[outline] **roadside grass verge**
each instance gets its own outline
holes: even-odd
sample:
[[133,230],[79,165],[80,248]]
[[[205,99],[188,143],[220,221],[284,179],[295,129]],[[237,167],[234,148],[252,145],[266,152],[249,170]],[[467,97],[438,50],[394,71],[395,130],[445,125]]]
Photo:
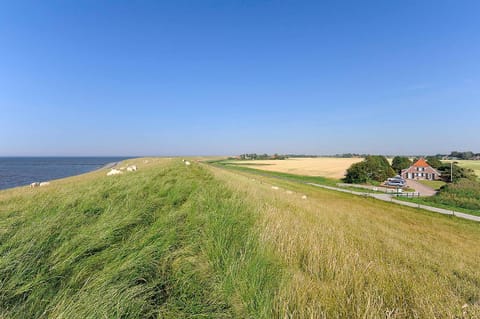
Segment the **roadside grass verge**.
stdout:
[[479,216],[480,216],[480,211],[478,210],[473,210],[464,208],[457,206],[444,204],[429,200],[425,198],[420,197],[410,198],[399,196],[400,197],[395,197],[395,199],[409,202],[416,203],[422,205],[430,206],[434,207],[441,208],[452,211],[456,211],[472,215]]
[[139,166],[139,171],[118,176],[106,177],[103,171],[54,182],[44,189],[21,188],[0,193],[0,318],[248,318],[271,318],[275,293],[282,280],[276,260],[264,245],[259,244],[256,213],[248,203],[217,180],[206,170],[194,164],[188,168],[179,161],[159,160],[146,166],[140,161],[129,161]]

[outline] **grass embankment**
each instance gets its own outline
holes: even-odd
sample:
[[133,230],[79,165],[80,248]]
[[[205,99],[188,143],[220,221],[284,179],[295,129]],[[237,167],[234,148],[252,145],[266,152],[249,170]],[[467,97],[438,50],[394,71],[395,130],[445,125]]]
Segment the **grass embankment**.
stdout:
[[129,175],[106,177],[103,172],[52,184],[50,189],[24,189],[0,193],[0,250],[0,317],[27,318],[36,317],[79,318],[119,317],[184,318],[441,318],[480,316],[480,224],[356,196],[320,189],[290,180],[215,167],[185,166],[179,161],[160,161]]
[[24,188],[0,192],[0,318],[177,318],[190,317],[215,318],[238,317],[270,317],[275,288],[280,278],[273,260],[264,248],[258,245],[253,211],[243,199],[213,178],[206,170],[195,165],[188,168],[179,161],[151,160],[148,165],[138,162],[139,171],[118,176],[107,177],[103,171],[52,183],[50,187],[34,189]]
[[[480,249],[478,245],[480,225],[476,223],[361,197],[316,188],[289,181],[255,175],[245,176],[222,171],[218,177],[244,193],[246,198],[260,206],[263,218],[263,240],[269,245],[274,247],[278,256],[283,260],[290,280],[283,283],[277,294],[275,305],[278,317],[305,318],[340,317],[345,318],[449,318],[462,316],[462,306],[467,303],[466,312],[473,317],[480,314],[480,270],[477,265],[480,260]],[[307,200],[300,199],[302,194],[309,195]],[[271,189],[271,185],[280,186],[278,190]]]

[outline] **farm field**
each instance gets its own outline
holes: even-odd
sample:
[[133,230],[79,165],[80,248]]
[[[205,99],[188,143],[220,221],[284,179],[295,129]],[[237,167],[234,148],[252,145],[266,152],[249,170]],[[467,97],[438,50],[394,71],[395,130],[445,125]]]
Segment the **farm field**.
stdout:
[[[469,168],[473,170],[474,170],[475,174],[480,178],[480,160],[456,160],[454,161],[459,163],[458,164],[460,167]],[[446,160],[441,162],[447,163],[449,163],[452,161]]]
[[137,172],[107,177],[104,170],[53,182],[49,187],[34,189],[24,187],[0,192],[0,318],[292,318],[474,318],[480,316],[480,224],[361,197],[317,188],[295,182],[193,162],[189,167],[177,159],[137,159],[126,161],[139,167]]
[[360,162],[364,158],[343,158],[321,157],[316,158],[289,158],[285,160],[259,160],[237,161],[231,163],[242,165],[247,165],[250,167],[263,170],[281,172],[300,175],[315,176],[320,176],[338,179],[343,178],[348,168],[354,163]]

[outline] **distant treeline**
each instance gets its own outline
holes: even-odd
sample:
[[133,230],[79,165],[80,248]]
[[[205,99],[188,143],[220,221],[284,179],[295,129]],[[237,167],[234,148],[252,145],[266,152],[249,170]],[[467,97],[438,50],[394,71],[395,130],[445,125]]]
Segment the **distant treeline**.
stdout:
[[245,153],[247,154],[242,154],[235,158],[235,159],[246,160],[282,160],[287,158],[287,156],[285,155],[280,155],[276,153],[272,155],[266,154],[267,153],[262,154],[252,153]]
[[[235,157],[231,157],[230,159],[253,160],[283,160],[289,158],[310,158],[323,157],[346,158],[365,158],[372,155],[371,154],[349,153],[338,154],[330,155],[322,155],[300,154],[280,154],[276,153],[272,155],[266,153],[262,154],[252,153],[246,153]],[[428,156],[430,158],[444,159],[471,160],[480,160],[480,153],[475,153],[471,151],[460,152],[458,151],[453,151],[449,154],[439,154]],[[424,157],[424,155],[413,155],[408,157],[418,158]],[[386,155],[387,158],[391,158],[395,157],[395,155]]]

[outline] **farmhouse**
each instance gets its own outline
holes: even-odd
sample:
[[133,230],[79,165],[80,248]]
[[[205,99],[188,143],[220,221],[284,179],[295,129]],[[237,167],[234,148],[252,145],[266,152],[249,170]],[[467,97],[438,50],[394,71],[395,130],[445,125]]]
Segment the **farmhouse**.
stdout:
[[435,180],[440,179],[440,174],[437,170],[433,168],[426,162],[424,158],[420,158],[420,159],[416,161],[413,165],[408,168],[401,171],[402,178],[407,179],[414,179],[431,180]]

